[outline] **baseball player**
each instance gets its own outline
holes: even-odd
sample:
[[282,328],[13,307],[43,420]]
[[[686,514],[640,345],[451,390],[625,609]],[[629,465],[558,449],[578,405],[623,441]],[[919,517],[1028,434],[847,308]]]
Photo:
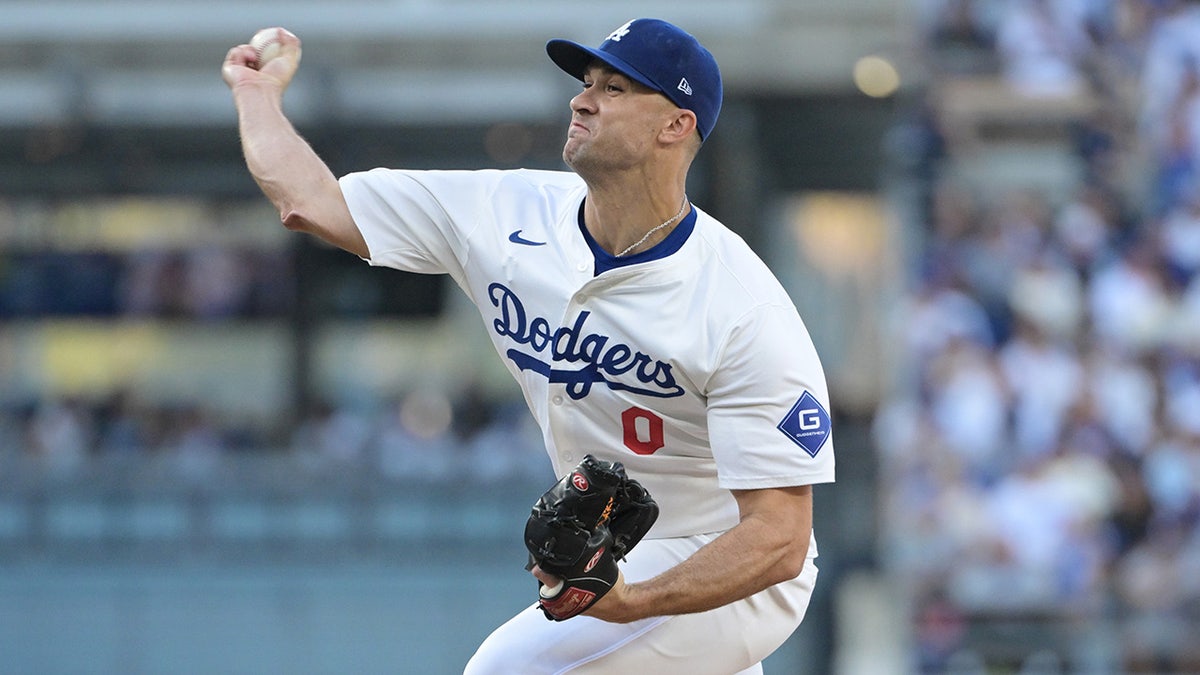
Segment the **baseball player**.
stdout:
[[[805,326],[781,285],[741,239],[690,201],[684,191],[689,166],[717,121],[722,99],[721,77],[714,57],[689,34],[664,20],[636,19],[614,29],[597,48],[554,39],[545,46],[552,61],[583,84],[571,105],[563,158],[570,171],[416,171],[377,169],[335,178],[282,114],[281,99],[300,62],[300,40],[280,28],[280,56],[261,64],[249,44],[231,49],[222,74],[233,93],[247,166],[289,229],[311,233],[374,264],[416,272],[449,274],[479,309],[485,330],[522,390],[558,476],[564,476],[587,454],[622,465],[657,500],[662,512],[644,540],[623,561],[615,585],[580,617],[550,622],[535,603],[488,636],[465,668],[467,673],[614,673],[628,667],[651,673],[752,673],[801,623],[816,580],[811,485],[835,479],[829,403],[822,367]],[[559,581],[536,566],[531,572],[547,587]]]

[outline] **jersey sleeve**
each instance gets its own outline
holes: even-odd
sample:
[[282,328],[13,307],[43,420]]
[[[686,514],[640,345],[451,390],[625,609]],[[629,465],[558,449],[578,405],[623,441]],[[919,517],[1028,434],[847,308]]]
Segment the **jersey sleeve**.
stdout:
[[471,233],[480,224],[479,210],[487,201],[492,187],[486,172],[451,171],[409,171],[389,169],[376,169],[369,171],[349,174],[341,178],[339,182],[353,218],[368,246],[370,264],[421,273],[447,273],[459,278],[470,249]]
[[736,322],[724,343],[717,367],[709,381],[707,413],[711,445],[721,487],[728,489],[758,489],[830,482],[834,481],[834,455],[828,393],[823,370],[809,334],[794,306],[764,305],[749,311]]

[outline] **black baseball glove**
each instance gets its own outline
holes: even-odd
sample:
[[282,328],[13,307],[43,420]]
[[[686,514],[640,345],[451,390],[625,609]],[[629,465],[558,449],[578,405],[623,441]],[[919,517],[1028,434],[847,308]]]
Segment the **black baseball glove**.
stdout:
[[524,539],[530,554],[529,570],[535,565],[563,580],[560,586],[550,589],[539,582],[539,604],[548,619],[559,621],[573,617],[584,611],[609,591],[618,578],[617,562],[642,539],[658,516],[658,506],[646,490],[636,481],[627,477],[621,463],[598,460],[589,453],[578,466],[538,499],[526,524]]

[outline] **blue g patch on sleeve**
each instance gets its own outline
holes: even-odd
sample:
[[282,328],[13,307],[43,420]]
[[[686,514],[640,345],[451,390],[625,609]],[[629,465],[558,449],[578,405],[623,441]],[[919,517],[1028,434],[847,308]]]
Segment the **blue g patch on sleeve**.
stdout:
[[806,390],[804,393],[779,424],[777,428],[798,445],[811,457],[815,457],[831,434],[831,422],[830,417],[818,401]]

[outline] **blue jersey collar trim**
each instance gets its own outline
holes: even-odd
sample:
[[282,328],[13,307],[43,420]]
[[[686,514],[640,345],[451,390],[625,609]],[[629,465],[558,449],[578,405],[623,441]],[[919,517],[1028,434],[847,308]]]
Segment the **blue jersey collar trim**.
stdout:
[[626,257],[617,257],[602,248],[589,233],[584,222],[584,202],[581,202],[578,212],[578,226],[594,257],[594,275],[629,265],[643,263],[668,257],[678,251],[687,240],[694,229],[697,218],[698,210],[691,206],[689,212],[663,240],[646,250]]

